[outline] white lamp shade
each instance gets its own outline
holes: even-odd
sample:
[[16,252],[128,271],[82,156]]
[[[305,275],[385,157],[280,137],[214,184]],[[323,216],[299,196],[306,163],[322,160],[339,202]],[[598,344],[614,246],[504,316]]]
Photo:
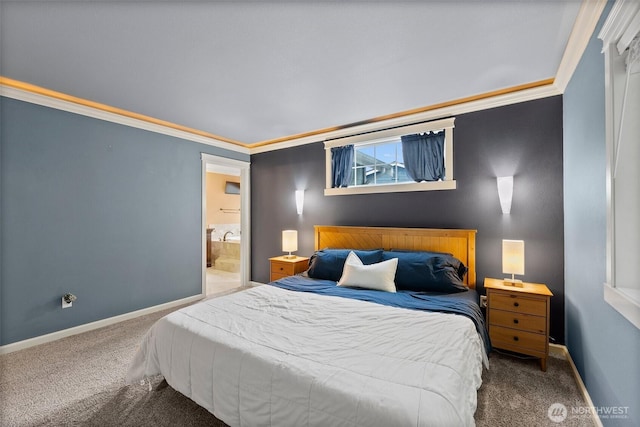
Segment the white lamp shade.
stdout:
[[297,230],[284,230],[282,233],[282,248],[283,252],[293,252],[298,250],[298,241]]
[[497,177],[497,185],[498,191],[501,207],[503,214],[510,214],[511,207],[513,194],[513,176],[505,176],[501,177]]
[[502,240],[502,265],[503,273],[508,274],[514,274],[523,275],[525,270],[524,247],[524,240]]
[[295,196],[297,213],[299,215],[303,214],[304,196],[304,190],[296,190],[295,192]]

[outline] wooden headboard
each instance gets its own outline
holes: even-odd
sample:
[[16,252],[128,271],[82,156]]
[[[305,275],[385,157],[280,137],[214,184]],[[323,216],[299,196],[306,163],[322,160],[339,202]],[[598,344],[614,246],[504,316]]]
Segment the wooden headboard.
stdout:
[[380,249],[417,250],[449,253],[460,260],[468,267],[468,272],[465,278],[465,283],[471,288],[475,288],[476,280],[475,257],[475,240],[476,230],[456,229],[395,228],[387,227],[320,226],[319,226],[314,226],[315,236],[315,250],[326,248],[367,249]]

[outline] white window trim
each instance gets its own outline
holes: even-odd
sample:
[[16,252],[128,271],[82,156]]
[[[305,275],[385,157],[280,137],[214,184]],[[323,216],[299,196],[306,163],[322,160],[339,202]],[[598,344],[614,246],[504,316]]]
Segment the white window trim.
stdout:
[[[606,255],[606,282],[604,286],[604,300],[628,320],[637,328],[640,329],[640,303],[629,295],[625,288],[616,286],[615,271],[615,245],[614,212],[615,208],[613,174],[615,158],[614,152],[616,129],[613,76],[613,60],[615,56],[624,52],[635,35],[640,32],[640,1],[618,0],[613,7],[598,37],[603,40],[603,52],[605,56],[605,90],[606,112],[606,136],[607,158],[606,180],[607,226]],[[638,291],[629,289],[633,294]]]
[[[326,167],[325,196],[385,193],[444,190],[456,189],[456,183],[454,179],[453,152],[453,131],[455,118],[448,118],[429,122],[376,131],[325,141],[325,163]],[[331,164],[331,148],[353,144],[362,145],[379,142],[383,140],[408,134],[442,130],[445,129],[445,167],[446,175],[444,180],[438,181],[415,183],[383,184],[368,186],[357,186],[342,188],[331,188],[332,171]]]

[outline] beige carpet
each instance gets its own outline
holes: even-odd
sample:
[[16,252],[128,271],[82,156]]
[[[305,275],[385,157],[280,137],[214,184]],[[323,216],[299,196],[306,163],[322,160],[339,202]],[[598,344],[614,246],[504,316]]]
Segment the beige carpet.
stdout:
[[[125,386],[123,380],[129,363],[142,336],[152,324],[171,310],[145,316],[107,327],[5,355],[0,356],[0,427],[45,426],[225,426],[214,416],[171,388],[159,377],[153,383],[153,391],[149,392],[147,386]],[[490,357],[491,369],[483,373],[483,385],[478,392],[477,426],[593,426],[589,418],[571,418],[571,408],[584,406],[567,361],[551,358],[546,373],[540,371],[537,362],[494,353]],[[569,409],[569,416],[562,423],[554,423],[547,416],[548,407],[554,403],[562,403]]]
[[[551,357],[548,360],[547,372],[540,371],[539,360],[523,359],[495,352],[490,355],[490,370],[483,372],[483,383],[478,394],[478,404],[475,416],[477,426],[495,427],[532,426],[581,427],[590,427],[594,426],[591,416],[579,415],[572,415],[572,408],[575,408],[575,413],[587,406],[575,381],[569,362],[563,359]],[[548,416],[549,407],[557,403],[564,405],[567,411],[567,417],[561,422],[553,422]]]

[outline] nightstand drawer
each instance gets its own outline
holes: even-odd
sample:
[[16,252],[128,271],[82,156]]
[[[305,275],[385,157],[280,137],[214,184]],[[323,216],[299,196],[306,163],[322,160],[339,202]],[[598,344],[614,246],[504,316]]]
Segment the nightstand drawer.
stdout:
[[271,274],[282,274],[284,278],[284,276],[289,276],[295,274],[294,269],[295,271],[295,264],[283,262],[273,261],[271,263]]
[[546,333],[546,318],[541,316],[537,316],[494,309],[490,311],[490,316],[489,321],[491,325],[503,326],[542,334]]
[[490,299],[491,310],[501,310],[542,316],[546,316],[547,310],[546,299],[538,299],[525,297],[515,294],[508,294],[493,293]]
[[295,275],[304,272],[308,267],[309,258],[297,256],[290,258],[286,256],[269,258],[270,264],[270,281],[278,280],[282,278]]
[[283,274],[275,272],[271,272],[270,279],[272,281],[278,280],[287,277],[292,275],[290,274]]
[[547,343],[545,334],[540,334],[521,331],[521,330],[491,325],[489,328],[490,338],[493,346],[497,348],[502,348],[515,351],[526,350],[531,350],[546,353]]

